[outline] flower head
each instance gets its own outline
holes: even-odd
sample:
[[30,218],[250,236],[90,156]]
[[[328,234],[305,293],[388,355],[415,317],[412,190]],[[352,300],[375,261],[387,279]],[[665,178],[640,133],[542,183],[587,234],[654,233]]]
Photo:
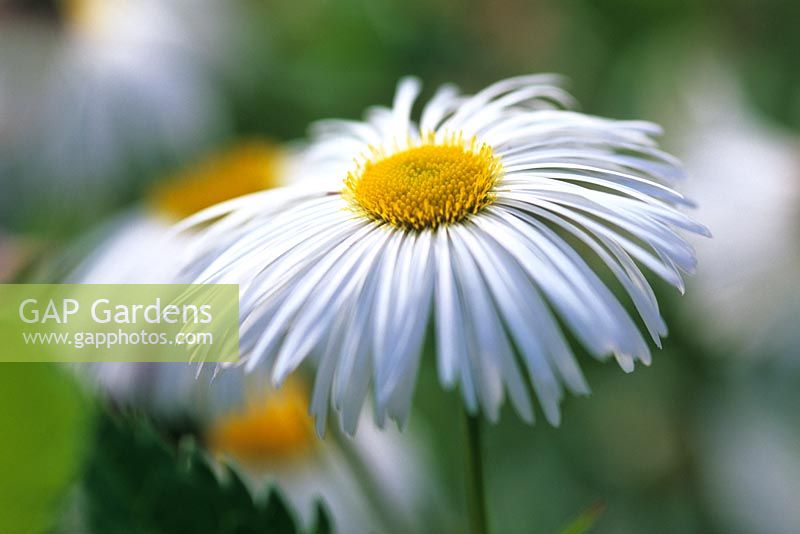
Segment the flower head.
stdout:
[[223,151],[184,169],[160,182],[150,192],[148,201],[158,216],[169,218],[181,218],[189,216],[215,204],[243,195],[284,185],[286,178],[284,169],[290,156],[287,149],[262,140],[254,139],[238,143]]
[[221,455],[228,455],[241,462],[261,467],[261,463],[289,458],[303,453],[315,443],[312,424],[308,414],[307,397],[302,381],[296,378],[288,381],[278,390],[258,395],[246,400],[241,408],[216,419],[209,427],[207,439],[212,450]]
[[[224,201],[243,195],[285,185],[289,179],[288,173],[295,167],[296,156],[293,149],[258,139],[251,139],[238,142],[227,148],[165,177],[147,191],[142,205],[117,217],[97,230],[70,252],[71,256],[81,257],[79,264],[73,267],[66,281],[80,283],[185,283],[174,263],[164,259],[181,255],[189,239],[170,239],[170,226],[182,218]],[[73,263],[66,259],[67,266]]]
[[474,137],[468,144],[456,137],[440,144],[431,136],[418,144],[392,154],[376,151],[365,163],[347,176],[345,194],[350,200],[354,208],[379,222],[384,222],[401,229],[421,230],[460,221],[482,209],[493,200],[492,190],[502,171],[502,166],[487,145],[479,145]]
[[595,266],[611,275],[633,305],[656,345],[667,332],[653,293],[638,264],[683,290],[681,274],[695,269],[695,255],[678,230],[707,234],[707,230],[675,208],[690,204],[670,186],[684,175],[676,159],[658,149],[652,138],[660,129],[649,122],[608,120],[566,110],[573,102],[551,75],[508,78],[469,97],[446,85],[423,107],[419,121],[412,120],[412,107],[421,87],[416,79],[401,80],[392,109],[371,108],[364,122],[326,121],[317,124],[305,166],[321,178],[315,187],[291,187],[232,200],[185,221],[186,227],[219,219],[197,239],[193,268],[199,282],[238,283],[242,287],[241,341],[247,368],[265,367],[277,383],[311,356],[318,365],[311,408],[322,431],[330,404],[339,412],[344,429],[354,432],[360,409],[373,386],[377,420],[406,420],[427,332],[433,332],[440,380],[446,387],[458,386],[469,411],[481,409],[494,421],[506,394],[525,421],[535,418],[529,383],[547,419],[556,425],[564,389],[583,394],[589,390],[564,333],[568,331],[596,358],[613,355],[625,370],[633,370],[635,360],[650,362],[649,347],[629,313],[595,271]]
[[174,431],[184,432],[191,427],[215,466],[234,469],[255,500],[264,498],[267,490],[278,487],[305,531],[310,531],[316,521],[318,504],[324,503],[337,532],[390,532],[387,520],[396,521],[395,517],[384,517],[372,508],[376,500],[389,503],[399,518],[407,518],[402,532],[429,532],[430,524],[421,519],[429,506],[439,498],[440,487],[431,474],[426,443],[421,436],[379,431],[367,425],[354,440],[333,432],[324,440],[317,440],[309,411],[308,382],[301,374],[294,374],[278,389],[272,389],[263,377],[244,373],[242,369],[230,369],[218,374],[208,366],[198,370],[184,363],[105,363],[101,366],[103,393],[125,410],[148,415]]
[[24,214],[28,206],[71,220],[106,212],[102,207],[120,203],[132,182],[141,185],[170,164],[185,162],[220,141],[230,130],[227,110],[221,104],[220,71],[232,79],[240,76],[233,60],[239,39],[230,25],[241,16],[241,9],[229,3],[201,0],[58,0],[55,18],[35,24],[24,18],[0,20],[0,107],[13,112],[13,135],[0,134],[0,150],[13,165],[8,168],[14,185],[25,196],[9,207]]

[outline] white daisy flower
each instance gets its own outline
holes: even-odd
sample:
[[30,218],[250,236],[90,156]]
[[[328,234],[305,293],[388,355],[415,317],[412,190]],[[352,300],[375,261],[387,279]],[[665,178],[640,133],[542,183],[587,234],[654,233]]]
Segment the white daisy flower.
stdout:
[[[223,201],[250,193],[286,185],[298,166],[301,152],[292,147],[276,145],[265,140],[252,139],[240,141],[171,175],[167,176],[151,189],[139,205],[85,236],[47,266],[37,275],[40,280],[63,280],[70,283],[113,284],[147,284],[186,283],[175,263],[164,259],[183,255],[193,238],[189,235],[171,236],[171,228],[180,219]],[[166,412],[167,406],[174,405],[173,412],[180,412],[195,386],[196,369],[177,363],[100,362],[80,367],[81,375],[109,395],[117,402],[160,406],[159,411]]]
[[72,268],[66,278],[71,283],[178,283],[180,273],[176,265],[163,259],[181,255],[191,237],[184,235],[177,238],[171,236],[171,228],[177,221],[223,201],[251,193],[287,185],[300,160],[300,152],[293,147],[280,146],[258,138],[239,141],[167,176],[149,189],[139,205],[114,219],[83,239],[84,243],[76,245],[69,255],[82,256],[78,266]]
[[238,14],[235,7],[207,0],[66,0],[59,2],[58,19],[32,23],[21,17],[0,21],[0,86],[5,86],[0,97],[16,127],[12,135],[0,136],[0,151],[7,150],[20,167],[17,188],[48,199],[59,207],[58,201],[68,196],[74,208],[90,191],[95,199],[119,194],[122,179],[146,177],[163,162],[181,161],[214,143],[228,133],[228,111],[222,106],[220,71],[230,64],[238,38],[231,25]]
[[[196,424],[208,449],[223,461],[236,464],[254,496],[274,485],[278,487],[307,531],[315,522],[317,502],[322,500],[338,532],[373,531],[423,532],[440,495],[427,467],[426,446],[414,435],[399,436],[396,432],[363,431],[355,441],[334,436],[322,441],[315,437],[308,405],[307,386],[302,376],[293,376],[279,389],[273,389],[259,375],[245,375],[242,369],[230,369],[218,374],[210,367],[200,368],[184,363],[103,362],[75,367],[81,377],[116,405],[144,411],[164,421],[190,421]],[[164,179],[137,208],[100,230],[103,238],[87,237],[94,246],[92,251],[66,279],[78,283],[184,283],[170,258],[181,255],[192,238],[166,239],[174,222],[205,207],[233,197],[286,184],[291,176],[302,176],[300,154],[293,147],[277,146],[256,139],[237,144]],[[88,247],[79,245],[72,253],[78,255]]]
[[428,330],[435,340],[439,378],[446,388],[458,387],[470,413],[480,410],[496,421],[506,391],[523,420],[535,420],[529,384],[549,423],[559,424],[559,403],[566,389],[581,395],[589,392],[567,336],[572,336],[592,355],[601,359],[613,355],[626,372],[633,369],[635,360],[650,363],[650,350],[636,323],[588,262],[611,274],[633,305],[656,346],[667,331],[653,293],[637,262],[682,291],[682,273],[694,271],[695,255],[679,230],[708,235],[707,230],[677,209],[690,203],[671,186],[683,176],[678,160],[659,150],[652,137],[660,132],[659,126],[643,121],[616,121],[565,110],[574,104],[551,75],[532,75],[502,80],[473,95],[463,95],[450,85],[439,89],[414,121],[411,112],[421,84],[411,77],[400,81],[392,108],[371,107],[364,122],[333,120],[316,123],[309,158],[317,161],[318,187],[290,187],[237,199],[212,208],[185,221],[182,229],[214,221],[197,239],[188,271],[201,283],[239,283],[241,290],[241,346],[246,369],[264,368],[278,384],[309,357],[318,363],[312,406],[320,432],[324,427],[329,404],[338,412],[344,429],[354,433],[361,407],[373,385],[376,420],[406,421]]
[[293,375],[276,391],[263,384],[255,389],[252,375],[245,375],[241,369],[227,370],[201,389],[215,398],[204,427],[204,441],[214,456],[237,466],[256,496],[273,484],[280,488],[308,530],[313,525],[316,501],[324,501],[338,532],[427,532],[443,528],[449,514],[442,512],[440,493],[426,459],[426,448],[417,435],[401,434],[397,430],[381,431],[374,427],[353,439],[340,435],[329,436],[325,441],[316,438],[309,410],[307,386],[300,377]]
[[418,436],[373,428],[352,439],[333,434],[324,440],[317,439],[309,412],[308,387],[303,377],[294,374],[278,389],[274,389],[252,374],[246,375],[241,368],[228,370],[215,376],[209,367],[198,376],[195,369],[187,364],[166,363],[162,364],[120,364],[117,382],[105,382],[106,392],[113,401],[127,409],[142,410],[168,425],[173,421],[194,426],[204,447],[221,463],[233,465],[255,497],[262,497],[273,486],[278,488],[305,529],[310,531],[316,518],[317,503],[322,501],[338,532],[428,532],[431,520],[448,522],[448,515],[435,507],[442,504],[440,490],[430,475],[426,445]]

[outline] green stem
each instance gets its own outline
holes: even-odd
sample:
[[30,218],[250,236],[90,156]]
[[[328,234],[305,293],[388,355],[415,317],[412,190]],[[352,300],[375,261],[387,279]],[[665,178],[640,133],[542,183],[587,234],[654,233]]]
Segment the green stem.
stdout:
[[467,435],[467,448],[468,452],[467,463],[467,483],[468,505],[472,534],[488,534],[488,528],[483,469],[480,416],[472,415],[464,411]]

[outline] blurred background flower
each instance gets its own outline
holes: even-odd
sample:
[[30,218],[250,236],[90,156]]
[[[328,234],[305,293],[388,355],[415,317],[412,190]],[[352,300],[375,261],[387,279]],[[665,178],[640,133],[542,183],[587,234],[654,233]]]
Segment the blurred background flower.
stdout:
[[260,139],[236,140],[218,152],[214,152],[166,176],[147,189],[139,203],[106,221],[98,224],[96,228],[75,240],[65,253],[44,265],[38,275],[43,280],[61,279],[73,283],[169,283],[188,282],[177,261],[192,241],[187,234],[176,235],[169,230],[179,221],[211,206],[245,195],[285,185],[306,176],[301,163],[302,158],[295,149]]
[[3,2],[3,16],[0,20],[0,83],[5,122],[13,124],[12,133],[3,140],[3,152],[12,160],[3,214],[14,222],[34,211],[51,232],[60,229],[65,221],[75,225],[107,213],[166,165],[184,162],[221,140],[231,128],[223,86],[243,64],[240,60],[243,44],[234,21],[243,14],[214,1],[190,2],[182,0],[62,0],[49,5],[37,2]]
[[[427,532],[429,527],[443,528],[452,517],[438,509],[442,498],[440,484],[430,476],[429,453],[425,438],[417,433],[383,432],[365,422],[367,429],[354,440],[334,430],[322,440],[316,433],[309,411],[309,387],[303,375],[294,375],[279,391],[239,369],[231,369],[218,374],[184,364],[144,364],[140,363],[103,366],[98,393],[123,413],[139,412],[154,420],[161,435],[174,442],[196,441],[207,453],[217,472],[232,469],[243,480],[254,500],[265,499],[272,488],[278,488],[301,531],[310,531],[317,520],[318,507],[322,506],[336,532],[384,531]],[[116,372],[116,380],[108,380],[111,372]]]
[[702,326],[707,341],[731,356],[765,357],[762,350],[778,317],[786,312],[784,303],[800,299],[800,288],[797,283],[797,266],[800,261],[800,240],[779,238],[800,234],[800,139],[770,124],[747,107],[735,78],[715,65],[705,63],[695,70],[691,89],[685,89],[689,115],[690,131],[681,142],[688,170],[700,179],[686,187],[700,207],[700,214],[714,231],[714,242],[696,242],[699,257],[705,267],[689,285],[686,319]]
[[[664,124],[666,149],[684,159],[699,210],[690,214],[709,225],[715,239],[696,242],[700,268],[682,300],[657,283],[654,288],[671,331],[652,366],[627,375],[578,353],[594,397],[565,401],[563,428],[526,427],[507,409],[485,443],[490,515],[495,533],[557,533],[583,510],[602,502],[602,512],[590,532],[618,534],[648,532],[796,532],[796,467],[800,456],[796,392],[800,390],[800,300],[796,263],[800,229],[800,86],[797,67],[799,3],[793,0],[701,0],[367,1],[106,1],[97,13],[131,13],[126,17],[88,18],[73,4],[52,0],[0,0],[0,259],[4,277],[25,282],[41,263],[57,261],[78,239],[96,248],[99,235],[114,236],[105,221],[153,212],[144,200],[151,187],[236,145],[236,140],[267,137],[281,143],[302,136],[311,120],[329,117],[359,118],[364,102],[388,102],[397,78],[412,73],[426,80],[425,100],[441,82],[453,82],[469,93],[496,79],[531,71],[561,72],[571,80],[569,88],[587,112],[622,119],[640,117]],[[161,428],[152,451],[132,417],[121,415],[118,427],[103,424],[112,404],[105,395],[90,401],[56,368],[32,366],[3,367],[4,445],[0,453],[6,475],[0,481],[0,531],[88,531],[86,515],[75,501],[91,502],[89,509],[122,511],[102,496],[125,495],[140,518],[157,509],[159,517],[210,519],[222,506],[244,517],[262,517],[258,507],[201,478],[185,478],[183,442]],[[434,366],[422,363],[415,415],[406,430],[432,444],[432,459],[421,475],[444,480],[435,513],[445,533],[464,531],[462,429],[444,415],[458,409],[459,398],[440,391]],[[178,490],[167,513],[146,495],[161,495],[143,482]],[[63,274],[78,263],[73,259],[61,265]],[[123,475],[127,466],[141,478]]]

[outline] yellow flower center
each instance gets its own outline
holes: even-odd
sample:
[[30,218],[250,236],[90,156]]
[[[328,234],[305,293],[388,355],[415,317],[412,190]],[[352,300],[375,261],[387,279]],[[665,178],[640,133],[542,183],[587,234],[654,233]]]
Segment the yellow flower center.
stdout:
[[315,444],[315,438],[312,419],[308,412],[307,393],[301,382],[289,380],[280,389],[250,401],[242,410],[229,413],[213,423],[207,435],[208,442],[210,449],[219,455],[227,455],[247,465],[257,467],[305,452]]
[[116,18],[124,15],[125,2],[121,0],[62,0],[64,17],[67,27],[81,34],[98,36],[102,34]]
[[282,161],[280,150],[268,143],[254,141],[239,145],[228,151],[210,158],[167,179],[153,188],[150,195],[150,200],[156,211],[171,218],[181,219],[218,203],[247,194],[271,188],[280,185],[280,176],[279,167]]
[[388,223],[399,228],[418,230],[461,221],[470,214],[475,214],[494,201],[492,190],[502,172],[502,165],[489,146],[478,143],[476,138],[466,142],[459,136],[453,136],[438,145],[431,136],[426,136],[421,145],[387,156],[375,149],[371,157],[346,177],[344,194],[355,207],[374,219]]

